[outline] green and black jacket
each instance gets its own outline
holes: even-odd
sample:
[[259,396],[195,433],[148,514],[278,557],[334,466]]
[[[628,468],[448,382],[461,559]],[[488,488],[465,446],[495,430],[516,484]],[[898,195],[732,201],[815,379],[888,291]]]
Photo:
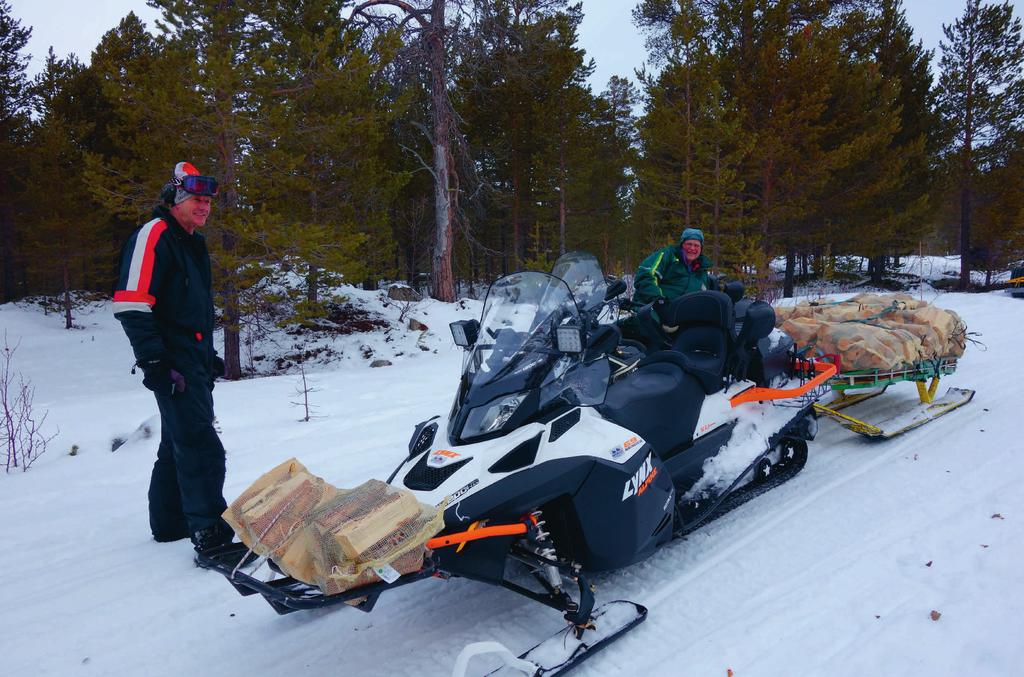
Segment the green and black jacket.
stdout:
[[679,244],[656,250],[640,264],[635,275],[633,300],[638,303],[649,303],[661,297],[671,300],[683,294],[709,289],[714,287],[710,274],[712,265],[710,260],[702,254],[688,267],[683,260]]

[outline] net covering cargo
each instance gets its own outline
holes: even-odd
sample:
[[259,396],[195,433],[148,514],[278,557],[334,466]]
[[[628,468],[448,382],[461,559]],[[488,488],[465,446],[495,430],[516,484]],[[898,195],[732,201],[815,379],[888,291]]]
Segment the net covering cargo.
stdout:
[[816,354],[837,354],[841,356],[843,371],[907,369],[923,361],[963,355],[966,344],[966,326],[955,312],[939,308],[905,294],[861,294],[846,301],[821,300],[801,302],[794,306],[776,308],[777,326],[793,338],[799,349],[807,349]]
[[406,574],[419,570],[427,553],[425,542],[443,528],[443,506],[436,508],[422,504],[410,492],[373,479],[352,489],[339,489],[312,474],[297,459],[290,459],[260,477],[229,506],[223,515],[243,542],[259,555],[269,557],[284,571],[298,580],[318,586],[326,594],[335,594],[358,586],[376,582],[393,574]]

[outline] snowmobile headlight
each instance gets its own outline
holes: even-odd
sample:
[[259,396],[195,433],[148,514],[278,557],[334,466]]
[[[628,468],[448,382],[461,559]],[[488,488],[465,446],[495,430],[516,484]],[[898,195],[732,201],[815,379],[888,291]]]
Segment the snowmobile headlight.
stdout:
[[455,342],[459,346],[463,348],[467,348],[475,344],[479,333],[479,321],[473,319],[453,322],[449,325]]
[[486,434],[499,430],[506,424],[526,398],[528,393],[519,393],[511,395],[502,396],[482,406],[470,410],[463,428],[462,437],[468,438]]
[[581,328],[575,325],[563,325],[556,328],[556,339],[558,350],[564,353],[581,353],[583,350],[583,336]]

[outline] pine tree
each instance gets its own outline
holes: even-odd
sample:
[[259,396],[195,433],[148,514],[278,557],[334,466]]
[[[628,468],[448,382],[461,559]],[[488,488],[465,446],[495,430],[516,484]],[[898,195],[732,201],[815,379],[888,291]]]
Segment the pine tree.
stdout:
[[36,119],[32,130],[26,193],[27,215],[33,225],[25,235],[32,255],[27,262],[41,289],[60,291],[65,318],[65,328],[73,327],[73,288],[84,286],[83,281],[113,253],[103,237],[104,218],[89,203],[89,193],[83,181],[84,147],[93,124],[89,118],[89,99],[97,96],[95,91],[82,85],[88,82],[86,71],[73,55],[65,59],[57,59],[51,48],[43,71],[33,83]]
[[938,104],[947,133],[946,154],[958,188],[960,204],[960,248],[961,260],[960,287],[965,290],[969,286],[973,255],[971,245],[972,214],[977,174],[991,163],[993,153],[1006,138],[1012,136],[1021,125],[1024,106],[1024,46],[1021,39],[1021,21],[1014,17],[1010,3],[980,5],[980,0],[968,0],[963,15],[952,24],[943,26],[945,40],[940,42],[941,72],[937,89]]
[[273,255],[306,277],[305,313],[315,312],[322,303],[317,290],[338,275],[357,282],[370,273],[375,277],[392,270],[388,210],[404,176],[388,170],[383,144],[393,119],[402,113],[401,101],[386,101],[383,80],[378,74],[395,48],[389,35],[381,38],[367,50],[360,47],[361,31],[341,20],[340,3],[333,0],[295,0],[270,6],[260,17],[263,29],[260,39],[267,51],[259,73],[258,127],[246,162],[260,186],[260,202],[252,204],[260,214],[258,231],[249,235],[262,241]]
[[25,73],[29,57],[22,53],[31,35],[31,28],[24,27],[12,16],[10,4],[5,0],[0,0],[0,157],[4,158],[0,166],[0,271],[0,300],[8,302],[21,296],[18,280],[23,271],[20,256],[18,219],[19,197],[23,187],[19,179],[24,174],[25,146],[28,139],[30,94],[29,81]]
[[250,98],[257,59],[254,50],[252,12],[250,5],[229,0],[153,0],[153,5],[162,10],[162,20],[157,23],[163,32],[162,47],[174,53],[192,57],[178,78],[190,85],[196,96],[169,102],[169,110],[177,119],[174,126],[183,132],[189,148],[191,161],[207,173],[217,176],[221,187],[214,213],[207,227],[207,238],[215,268],[214,281],[216,298],[223,313],[225,378],[235,379],[241,376],[239,332],[241,328],[240,295],[261,277],[260,267],[251,265],[258,252],[247,251],[244,237],[251,214],[244,191],[256,189],[243,173],[242,152],[253,131],[253,103]]

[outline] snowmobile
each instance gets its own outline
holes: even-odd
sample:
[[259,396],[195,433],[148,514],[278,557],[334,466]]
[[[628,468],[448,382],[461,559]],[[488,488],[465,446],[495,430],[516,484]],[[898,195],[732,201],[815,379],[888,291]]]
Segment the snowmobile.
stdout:
[[1014,268],[1010,270],[1010,278],[1008,282],[1008,287],[1011,291],[1011,295],[1015,298],[1024,298],[1024,266],[1020,267]]
[[369,612],[382,592],[428,577],[463,577],[505,588],[561,612],[569,628],[508,663],[539,676],[567,671],[645,619],[647,610],[637,602],[619,601],[597,606],[589,575],[639,563],[665,544],[791,477],[803,467],[818,426],[812,405],[836,370],[828,361],[796,359],[791,338],[776,329],[774,311],[766,302],[736,302],[726,292],[704,291],[679,297],[660,314],[668,349],[636,350],[607,319],[626,284],[606,281],[595,256],[578,252],[561,257],[551,273],[521,272],[502,277],[490,286],[480,319],[452,323],[453,338],[465,351],[462,372],[451,410],[416,425],[405,456],[387,482],[413,492],[423,504],[444,506],[444,529],[427,543],[430,553],[420,571],[332,596],[287,577],[264,582],[247,573],[248,561],[239,562],[240,544],[198,556],[197,564],[223,572],[242,594],[261,594],[281,613],[345,602]]

